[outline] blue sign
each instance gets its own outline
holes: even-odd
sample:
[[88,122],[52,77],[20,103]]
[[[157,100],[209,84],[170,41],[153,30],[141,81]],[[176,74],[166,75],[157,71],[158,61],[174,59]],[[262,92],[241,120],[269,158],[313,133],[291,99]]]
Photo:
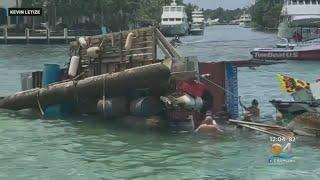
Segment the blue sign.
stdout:
[[239,117],[238,95],[238,79],[237,72],[238,74],[237,67],[235,66],[231,63],[227,63],[225,64],[226,74],[225,87],[227,91],[226,92],[226,103],[229,113],[231,116],[231,118],[235,119]]

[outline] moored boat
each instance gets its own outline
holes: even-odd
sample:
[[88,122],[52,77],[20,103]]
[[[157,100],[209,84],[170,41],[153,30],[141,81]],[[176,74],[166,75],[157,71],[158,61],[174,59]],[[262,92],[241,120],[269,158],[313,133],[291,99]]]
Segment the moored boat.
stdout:
[[320,61],[320,45],[318,44],[313,44],[315,45],[297,46],[292,46],[288,45],[287,47],[283,47],[267,48],[255,48],[251,53],[254,59],[273,60],[307,60]]
[[282,9],[280,17],[280,23],[278,29],[278,36],[284,38],[293,39],[296,41],[308,40],[316,38],[319,38],[319,33],[320,11],[320,1],[316,0],[311,0],[313,1],[307,0],[285,0]]
[[187,34],[188,32],[189,26],[187,20],[187,15],[185,11],[185,7],[183,6],[178,6],[175,0],[172,2],[170,6],[164,6],[163,8],[163,12],[161,18],[161,22],[160,29],[163,34],[167,36],[172,36],[179,35],[183,36]]
[[191,25],[190,33],[193,35],[203,35],[205,26],[203,14],[203,11],[201,10],[196,10],[192,12],[192,21],[193,21]]

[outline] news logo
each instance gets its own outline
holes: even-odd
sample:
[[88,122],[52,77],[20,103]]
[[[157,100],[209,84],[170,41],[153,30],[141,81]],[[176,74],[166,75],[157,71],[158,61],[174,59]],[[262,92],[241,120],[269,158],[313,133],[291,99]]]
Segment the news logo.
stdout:
[[290,163],[294,162],[292,152],[292,145],[291,143],[287,143],[285,147],[283,148],[282,149],[282,145],[278,143],[276,143],[272,145],[271,150],[272,156],[268,158],[268,163],[271,164],[281,164]]
[[8,16],[41,16],[42,14],[42,8],[8,8],[7,13]]

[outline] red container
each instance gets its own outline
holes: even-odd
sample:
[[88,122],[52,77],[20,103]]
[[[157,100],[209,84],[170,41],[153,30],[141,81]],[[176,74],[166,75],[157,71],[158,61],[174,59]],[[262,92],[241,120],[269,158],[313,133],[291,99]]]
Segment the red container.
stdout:
[[197,97],[201,97],[203,93],[206,88],[205,84],[204,84],[200,82],[198,83],[194,81],[190,81],[192,82],[182,82],[177,85],[177,89],[178,89],[191,95]]

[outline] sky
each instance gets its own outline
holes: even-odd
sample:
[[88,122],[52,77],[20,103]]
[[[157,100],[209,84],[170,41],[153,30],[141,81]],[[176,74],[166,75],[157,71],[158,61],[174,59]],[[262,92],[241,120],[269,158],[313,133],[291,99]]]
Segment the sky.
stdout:
[[225,9],[233,9],[247,7],[255,1],[253,0],[184,0],[184,3],[190,3],[195,4],[202,8],[207,9],[215,9],[219,7],[221,7]]

